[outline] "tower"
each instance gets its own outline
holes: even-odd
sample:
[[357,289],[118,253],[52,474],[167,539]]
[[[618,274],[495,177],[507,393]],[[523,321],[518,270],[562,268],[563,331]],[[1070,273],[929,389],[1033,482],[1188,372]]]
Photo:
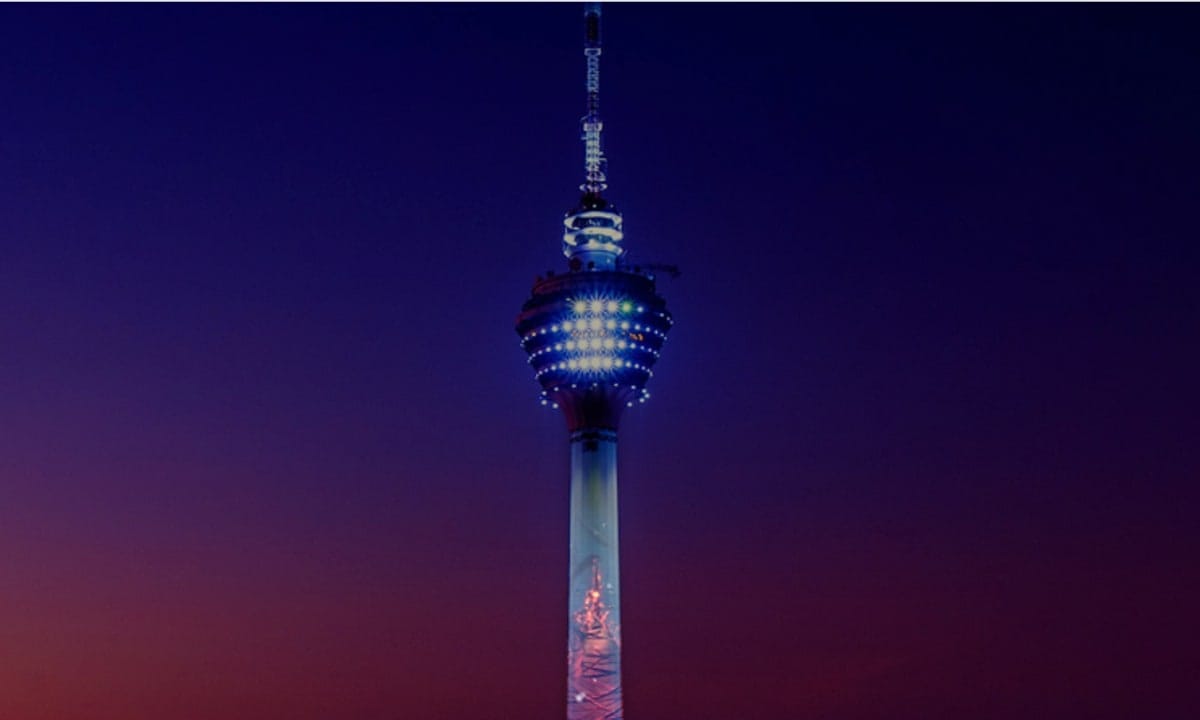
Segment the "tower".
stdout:
[[585,5],[585,43],[587,111],[582,120],[586,176],[579,203],[564,219],[563,252],[568,260],[568,271],[537,279],[515,326],[541,389],[541,404],[563,411],[569,431],[570,465],[570,516],[567,720],[618,720],[623,717],[620,663],[621,644],[617,482],[617,430],[623,410],[650,397],[645,388],[673,320],[656,291],[654,275],[624,261],[622,214],[602,195],[607,188],[606,163],[601,146],[602,123],[599,114],[600,9],[596,2]]

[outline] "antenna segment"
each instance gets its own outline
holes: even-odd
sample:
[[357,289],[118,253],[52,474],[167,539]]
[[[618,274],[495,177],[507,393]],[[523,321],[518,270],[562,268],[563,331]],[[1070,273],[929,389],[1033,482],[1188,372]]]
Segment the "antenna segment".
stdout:
[[585,146],[585,182],[580,188],[588,194],[599,195],[606,187],[606,163],[601,146],[601,133],[603,126],[599,113],[600,67],[601,45],[600,24],[601,14],[599,2],[585,3],[585,41],[584,52],[586,63],[587,112],[582,120],[583,138]]

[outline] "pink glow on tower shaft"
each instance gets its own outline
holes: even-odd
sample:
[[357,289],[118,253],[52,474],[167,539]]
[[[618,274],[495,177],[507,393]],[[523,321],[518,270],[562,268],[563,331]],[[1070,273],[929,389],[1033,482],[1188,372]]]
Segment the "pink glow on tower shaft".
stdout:
[[620,664],[620,609],[618,528],[616,467],[616,433],[608,430],[584,430],[571,434],[571,510],[570,583],[568,629],[568,681],[567,716],[569,720],[616,720],[622,717],[622,698]]

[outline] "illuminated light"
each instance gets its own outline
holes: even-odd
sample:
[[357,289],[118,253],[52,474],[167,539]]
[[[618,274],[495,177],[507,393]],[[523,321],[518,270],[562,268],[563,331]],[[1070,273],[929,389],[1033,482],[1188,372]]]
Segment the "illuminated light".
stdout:
[[630,324],[628,321],[624,321],[620,323],[620,327],[623,329],[627,330],[630,328]]
[[616,322],[613,320],[608,320],[605,324],[606,328],[611,330],[616,328]]
[[571,350],[575,349],[576,342],[572,341],[568,341],[565,345],[567,350]]
[[582,339],[578,344],[580,349],[585,349],[583,350],[589,349],[592,345],[591,341],[587,339]]
[[573,325],[574,324],[569,321],[563,323],[563,327],[562,325],[564,331],[570,331],[573,329]]
[[602,311],[603,307],[603,303],[599,300],[592,300],[590,304],[590,308],[593,313],[598,313]]
[[554,347],[555,351],[560,351],[564,348],[563,347],[562,343],[556,343]]
[[581,300],[574,303],[573,308],[576,313],[581,314],[587,311],[587,303]]
[[622,359],[619,358],[615,360],[615,363],[616,367],[621,367],[625,364],[624,363]]
[[613,349],[615,342],[610,338],[603,340],[603,347],[606,349]]
[[568,367],[572,369],[576,368],[577,366],[577,361],[573,359],[568,362]]
[[616,312],[618,305],[615,301],[608,301],[606,308],[608,312]]
[[603,368],[610,369],[614,366],[614,359],[610,357],[605,357],[602,361]]
[[592,318],[589,324],[590,328],[594,330],[599,330],[602,325],[601,320],[597,318]]
[[646,310],[645,309],[644,307],[639,305],[637,308],[637,312],[640,313],[642,313]]
[[627,347],[627,343],[623,340],[619,340],[617,343],[618,348],[619,348],[623,349]]
[[622,312],[628,313],[632,311],[632,303],[627,301],[622,303],[621,304],[621,308]]
[[642,329],[640,324],[635,324],[634,327],[634,329],[639,331]]
[[559,328],[558,325],[552,325],[551,328],[551,332],[558,332]]

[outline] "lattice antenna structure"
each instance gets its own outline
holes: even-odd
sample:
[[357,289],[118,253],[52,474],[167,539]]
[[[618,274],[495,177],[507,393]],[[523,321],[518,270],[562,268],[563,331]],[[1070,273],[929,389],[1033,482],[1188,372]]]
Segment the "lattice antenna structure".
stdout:
[[585,35],[584,52],[586,63],[586,73],[587,111],[581,122],[585,149],[585,181],[581,188],[586,194],[598,196],[607,188],[606,164],[601,143],[602,121],[600,117],[600,58],[602,53],[600,27],[601,16],[600,3],[585,3]]

